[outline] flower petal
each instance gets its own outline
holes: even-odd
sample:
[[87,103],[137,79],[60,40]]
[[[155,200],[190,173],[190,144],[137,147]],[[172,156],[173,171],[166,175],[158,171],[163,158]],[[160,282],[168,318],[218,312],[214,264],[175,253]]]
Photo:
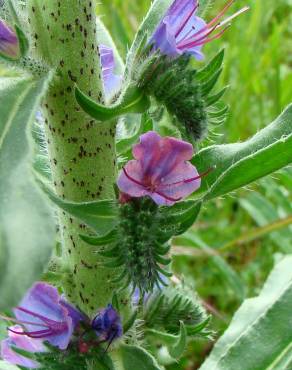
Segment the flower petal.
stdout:
[[[118,179],[117,184],[120,190],[121,191],[133,197],[142,197],[148,195],[149,192],[142,186],[133,181],[128,177],[126,175],[124,171],[121,171],[120,175]],[[139,181],[139,182],[143,181],[143,173],[140,162],[135,160],[131,160],[126,164],[125,169],[128,175],[129,175],[134,179]]]
[[[27,358],[15,352],[10,346],[14,346],[32,353],[41,352],[45,352],[46,348],[43,345],[41,340],[29,338],[28,336],[22,335],[18,335],[9,331],[9,337],[1,342],[1,357],[6,361],[12,364],[21,366],[29,368],[37,368],[40,366],[37,362]],[[18,332],[23,332],[22,326],[16,325],[10,328],[11,329]]]
[[[200,177],[195,167],[191,163],[183,162],[176,166],[174,171],[164,178],[163,178],[161,183],[157,190],[158,193],[154,194],[153,200],[157,203],[161,205],[172,205],[176,202],[168,200],[166,197],[176,199],[182,199],[190,195],[200,187],[201,183],[201,178],[188,182],[184,182],[184,180],[195,179],[193,178]],[[164,196],[160,195],[163,194]]]
[[[49,335],[42,337],[43,340],[48,340],[52,345],[57,346],[61,349],[66,349],[68,345],[74,329],[73,321],[69,314],[68,308],[61,304],[60,303],[60,297],[56,288],[45,283],[38,282],[31,288],[20,303],[20,308],[14,310],[16,318],[20,321],[27,321],[44,325],[46,324],[46,319],[54,321],[52,323],[48,322],[48,328],[52,329]],[[28,331],[35,331],[35,326],[27,324],[26,327]],[[21,309],[30,311],[31,313],[22,311]]]
[[102,44],[99,45],[99,46],[101,66],[102,68],[103,84],[104,84],[105,94],[109,96],[118,91],[121,86],[122,79],[122,75],[117,75],[114,73],[115,67],[115,63],[114,54],[112,48]]
[[143,172],[144,177],[151,177],[152,182],[158,182],[162,177],[166,177],[181,161],[190,160],[193,155],[193,148],[191,144],[171,137],[160,137],[157,133],[150,131],[140,137],[140,144],[137,144],[133,149],[133,154],[136,159],[140,161],[141,165],[141,169]]

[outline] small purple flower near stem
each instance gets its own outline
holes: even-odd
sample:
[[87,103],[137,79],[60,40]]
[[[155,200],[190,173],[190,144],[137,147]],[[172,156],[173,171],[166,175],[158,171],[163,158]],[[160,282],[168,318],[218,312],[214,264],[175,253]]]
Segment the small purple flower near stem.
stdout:
[[129,161],[122,170],[119,176],[117,183],[120,191],[132,197],[139,197],[150,196],[156,204],[170,206],[186,197],[198,189],[201,183],[201,178],[207,174],[210,170],[203,174],[199,175],[196,169],[192,164],[188,162],[193,156],[193,147],[190,143],[170,137],[161,137],[155,131],[150,131],[140,137],[140,143],[134,146],[133,151],[134,160]]
[[101,44],[99,47],[100,55],[100,59],[102,70],[103,83],[106,96],[110,96],[114,93],[118,91],[121,85],[122,80],[122,76],[114,74],[115,64],[114,55],[113,50],[109,47],[105,45]]
[[[196,15],[199,5],[199,0],[175,0],[167,12],[152,36],[150,42],[155,50],[159,49],[162,53],[171,57],[176,57],[185,53],[192,54],[198,60],[202,60],[204,56],[201,50],[204,45],[216,39],[220,38],[227,29],[231,20],[249,9],[249,7],[245,7],[223,21],[220,21],[235,0],[229,1],[220,13],[214,19],[207,23],[201,18]],[[220,31],[216,33],[217,29]]]
[[18,58],[20,51],[18,38],[16,34],[4,21],[0,19],[0,54],[9,58],[16,59]]
[[40,339],[33,339],[26,335],[15,334],[14,332],[23,333],[23,329],[20,325],[16,325],[10,328],[13,330],[8,333],[9,337],[1,342],[1,357],[10,364],[17,365],[29,368],[37,368],[40,366],[37,362],[25,357],[14,351],[12,347],[16,347],[25,351],[34,353],[38,352],[38,353],[47,351],[45,347]]
[[93,320],[91,325],[92,329],[96,332],[96,335],[100,338],[102,342],[109,342],[108,346],[116,339],[122,337],[123,331],[120,317],[118,313],[110,303],[108,306],[99,312]]

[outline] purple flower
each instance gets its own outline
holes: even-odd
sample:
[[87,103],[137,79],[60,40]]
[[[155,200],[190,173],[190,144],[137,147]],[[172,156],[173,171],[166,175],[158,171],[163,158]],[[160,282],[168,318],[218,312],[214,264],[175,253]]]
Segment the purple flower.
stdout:
[[19,42],[15,32],[2,20],[0,18],[0,54],[10,58],[16,59],[19,55],[20,50],[19,49]]
[[133,151],[134,160],[129,161],[125,166],[121,172],[117,183],[120,191],[134,197],[139,197],[150,196],[156,204],[170,206],[189,195],[200,187],[202,175],[199,175],[195,167],[187,161],[191,159],[193,155],[193,148],[191,144],[171,137],[160,137],[154,130],[140,136],[140,143],[134,146]]
[[34,340],[48,341],[52,345],[62,349],[66,349],[69,343],[74,330],[80,321],[84,320],[84,316],[77,310],[63,299],[58,293],[56,288],[45,283],[38,282],[29,290],[21,302],[19,306],[14,309],[16,318],[15,322],[23,326],[25,330],[16,330],[13,328],[9,328],[10,332],[19,337],[26,336]]
[[223,34],[229,26],[229,22],[235,17],[249,9],[248,7],[245,7],[230,17],[223,21],[220,21],[223,16],[235,0],[230,0],[223,9],[214,19],[207,23],[201,18],[196,15],[196,13],[199,7],[199,0],[175,0],[158,26],[150,40],[150,44],[152,44],[155,50],[159,49],[162,53],[172,57],[176,57],[184,53],[192,54],[197,60],[202,60],[204,56],[201,50],[204,45],[222,36]]
[[34,353],[39,352],[45,352],[46,350],[41,340],[37,339],[33,339],[26,335],[20,335],[13,332],[18,332],[23,333],[23,329],[20,325],[16,325],[10,328],[14,331],[9,331],[9,337],[1,342],[1,358],[13,365],[17,365],[29,368],[37,368],[40,366],[37,362],[23,356],[14,351],[12,347],[13,346],[26,351]]
[[99,44],[100,57],[102,72],[103,81],[105,93],[107,96],[111,96],[114,93],[118,91],[121,85],[122,80],[122,76],[114,74],[115,65],[114,54],[112,49],[102,44],[100,46]]
[[91,325],[93,330],[95,331],[98,337],[100,337],[102,341],[108,341],[110,345],[112,341],[122,336],[123,332],[120,316],[110,303],[106,308],[101,310],[93,320]]

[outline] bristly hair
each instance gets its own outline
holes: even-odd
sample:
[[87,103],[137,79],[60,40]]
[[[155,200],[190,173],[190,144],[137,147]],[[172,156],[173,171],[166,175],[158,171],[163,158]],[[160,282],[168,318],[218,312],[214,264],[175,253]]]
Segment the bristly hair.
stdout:
[[211,92],[216,84],[222,71],[222,66],[224,55],[224,51],[220,51],[202,70],[196,70],[192,65],[192,59],[190,55],[184,54],[176,59],[172,59],[166,56],[162,56],[159,52],[153,53],[149,58],[144,60],[136,74],[137,84],[144,90],[146,94],[154,97],[157,102],[165,107],[174,120],[174,124],[178,127],[184,139],[195,142],[206,137],[208,130],[208,123],[215,124],[224,122],[229,108],[224,105],[217,105],[227,88],[225,88],[211,96]]

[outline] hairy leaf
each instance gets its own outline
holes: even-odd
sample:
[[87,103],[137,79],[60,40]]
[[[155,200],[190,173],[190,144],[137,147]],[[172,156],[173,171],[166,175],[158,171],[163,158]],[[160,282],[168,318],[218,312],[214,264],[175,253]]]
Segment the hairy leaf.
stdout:
[[161,369],[152,355],[145,350],[139,347],[124,344],[120,346],[119,353],[125,370],[135,369],[144,370],[161,370]]
[[258,297],[246,300],[235,314],[230,326],[216,344],[209,357],[199,370],[232,370],[236,369],[251,370],[259,370],[290,369],[292,364],[291,352],[292,334],[292,318],[291,314],[292,310],[292,255],[289,255],[276,265],[269,277]]
[[233,191],[273,172],[278,170],[292,162],[292,134],[291,130],[292,124],[292,105],[290,105],[274,122],[260,131],[253,137],[245,142],[233,144],[211,146],[203,149],[193,158],[192,163],[202,172],[214,166],[214,170],[203,180],[200,188],[195,194],[195,196],[200,196],[206,201]]
[[49,258],[54,243],[55,231],[54,223],[50,207],[46,203],[44,198],[32,179],[30,164],[30,154],[29,143],[26,137],[27,126],[33,119],[41,97],[47,86],[50,75],[38,81],[30,77],[16,78],[0,78],[0,174],[1,178],[0,185],[0,261],[5,262],[1,264],[0,277],[0,309],[6,309],[16,304],[23,294],[35,280],[39,278]]
[[73,216],[79,219],[92,228],[98,235],[103,236],[110,232],[116,226],[117,222],[117,206],[114,200],[104,200],[89,202],[78,203],[65,200],[58,197],[53,190],[48,186],[38,179],[38,182],[43,190],[47,195],[53,203],[55,203],[58,207],[67,212]]

